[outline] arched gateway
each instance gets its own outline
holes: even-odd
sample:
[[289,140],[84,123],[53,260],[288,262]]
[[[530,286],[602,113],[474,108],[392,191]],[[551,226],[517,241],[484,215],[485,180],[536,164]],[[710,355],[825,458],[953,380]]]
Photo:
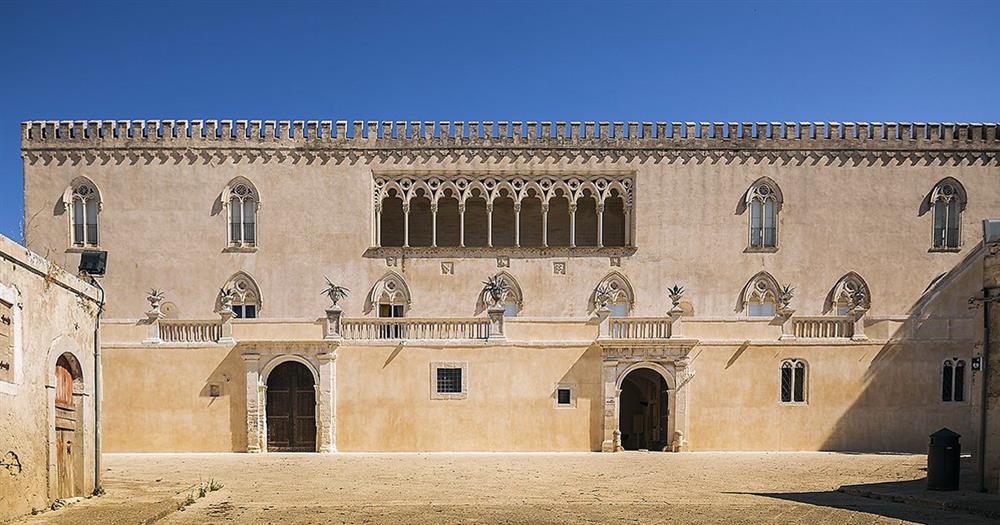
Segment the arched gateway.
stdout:
[[289,360],[278,365],[267,375],[266,405],[267,449],[271,451],[304,452],[312,452],[316,450],[316,382],[311,370],[300,362]]
[[617,346],[612,340],[603,343],[604,421],[604,439],[601,451],[636,450],[681,451],[687,448],[687,383],[693,374],[688,355],[693,344],[682,340],[668,345],[630,346]]

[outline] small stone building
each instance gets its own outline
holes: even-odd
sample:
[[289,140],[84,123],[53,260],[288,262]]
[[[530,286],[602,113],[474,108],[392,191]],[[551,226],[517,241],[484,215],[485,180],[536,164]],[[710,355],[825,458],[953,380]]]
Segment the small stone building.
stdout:
[[99,294],[96,288],[7,238],[0,235],[0,520],[44,507],[54,500],[90,494],[94,488],[95,437],[94,388],[94,338],[99,305]]

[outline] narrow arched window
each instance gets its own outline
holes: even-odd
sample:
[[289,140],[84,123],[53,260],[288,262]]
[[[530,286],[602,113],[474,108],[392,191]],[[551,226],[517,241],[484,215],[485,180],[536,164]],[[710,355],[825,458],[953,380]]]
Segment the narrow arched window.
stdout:
[[748,317],[772,318],[776,315],[779,301],[782,291],[776,280],[768,272],[760,272],[752,278],[745,286],[742,293],[740,306],[745,310]]
[[964,402],[965,372],[965,361],[958,359],[949,359],[944,361],[942,368],[942,401],[947,402]]
[[769,249],[777,247],[777,215],[781,205],[781,194],[776,185],[768,179],[762,179],[752,185],[746,196],[746,205],[749,210],[749,248],[754,249]]
[[76,246],[95,246],[99,245],[98,224],[98,218],[100,207],[100,197],[95,187],[88,181],[75,183],[72,188],[71,201],[72,243]]
[[806,362],[796,359],[791,359],[782,361],[780,369],[780,398],[782,403],[804,403],[806,398]]
[[933,248],[940,250],[958,249],[961,244],[961,214],[966,204],[966,193],[963,186],[956,180],[951,178],[946,178],[935,186],[930,195],[930,205],[933,211]]
[[625,276],[617,272],[611,272],[599,282],[593,293],[593,305],[595,309],[608,308],[611,317],[629,317],[635,300],[634,291]]
[[219,295],[217,309],[229,308],[237,319],[250,319],[258,317],[262,305],[260,290],[254,279],[244,272],[239,272],[230,278],[221,290]]
[[257,236],[257,209],[260,204],[255,190],[246,183],[238,183],[230,189],[228,208],[229,208],[229,242],[231,246],[251,247],[256,246]]

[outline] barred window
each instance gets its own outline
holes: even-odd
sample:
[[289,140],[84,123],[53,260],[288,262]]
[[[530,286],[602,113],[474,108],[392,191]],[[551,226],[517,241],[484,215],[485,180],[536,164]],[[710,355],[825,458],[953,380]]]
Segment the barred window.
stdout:
[[558,388],[557,391],[557,404],[561,406],[567,406],[571,405],[571,390],[568,388]]
[[462,393],[462,368],[437,368],[437,393],[442,394],[449,394]]
[[790,359],[782,362],[780,370],[780,381],[781,385],[780,398],[782,403],[804,403],[806,398],[806,363],[797,359]]
[[944,361],[942,368],[942,401],[947,402],[964,402],[965,370],[965,361],[960,359],[949,359]]

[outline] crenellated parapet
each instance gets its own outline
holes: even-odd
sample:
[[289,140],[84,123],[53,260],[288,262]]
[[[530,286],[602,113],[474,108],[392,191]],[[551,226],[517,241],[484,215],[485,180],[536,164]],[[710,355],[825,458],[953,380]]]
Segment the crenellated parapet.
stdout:
[[162,160],[211,155],[233,156],[243,154],[268,160],[273,156],[337,161],[371,155],[384,157],[463,154],[483,157],[512,156],[548,156],[636,158],[681,158],[725,157],[738,159],[799,156],[799,161],[844,158],[859,153],[870,160],[927,161],[949,157],[975,164],[996,164],[1000,150],[1000,125],[973,123],[735,122],[658,122],[358,121],[164,120],[93,120],[89,121],[31,121],[22,123],[22,149],[29,161],[41,155],[73,152],[107,158],[125,152]]

